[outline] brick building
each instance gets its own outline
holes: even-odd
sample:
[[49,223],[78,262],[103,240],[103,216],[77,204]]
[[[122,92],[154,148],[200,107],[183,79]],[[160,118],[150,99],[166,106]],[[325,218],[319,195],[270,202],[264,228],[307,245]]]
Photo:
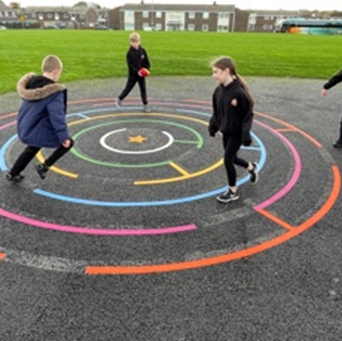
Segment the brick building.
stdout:
[[0,1],[0,24],[6,26],[10,23],[18,20],[18,17],[17,10],[11,8],[4,3],[5,2]]
[[65,27],[70,28],[78,28],[93,27],[97,23],[98,15],[94,8],[68,7],[62,7],[42,6],[37,7],[29,7],[25,8],[22,12],[25,16],[27,20],[34,21],[40,24],[41,27],[57,26],[63,28]]
[[125,30],[152,30],[175,31],[199,31],[222,32],[230,32],[234,31],[235,23],[235,5],[217,5],[214,3],[211,5],[189,5],[183,4],[179,5],[153,4],[142,4],[127,4],[121,7],[108,11],[108,21],[109,27]]

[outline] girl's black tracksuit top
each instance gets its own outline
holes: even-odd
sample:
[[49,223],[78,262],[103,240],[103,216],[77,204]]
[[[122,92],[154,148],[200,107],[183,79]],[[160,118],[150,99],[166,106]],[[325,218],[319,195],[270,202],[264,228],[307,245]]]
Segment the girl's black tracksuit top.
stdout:
[[209,123],[209,131],[210,135],[215,135],[215,133],[219,131],[225,134],[237,135],[241,135],[241,144],[250,143],[252,139],[251,138],[250,131],[252,126],[253,116],[253,101],[250,95],[245,91],[240,82],[237,79],[225,86],[221,84],[215,90],[212,97],[213,109],[213,114]]

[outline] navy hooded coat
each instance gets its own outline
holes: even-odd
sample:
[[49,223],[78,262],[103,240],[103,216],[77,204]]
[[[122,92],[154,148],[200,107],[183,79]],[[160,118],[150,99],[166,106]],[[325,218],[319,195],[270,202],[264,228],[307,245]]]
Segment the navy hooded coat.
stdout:
[[28,73],[19,80],[17,87],[18,92],[23,101],[18,113],[17,124],[18,135],[20,140],[26,145],[38,147],[55,148],[61,145],[65,140],[70,139],[67,129],[67,126],[65,117],[67,109],[67,91],[64,85],[56,83],[49,79],[43,76],[38,76],[33,73]]

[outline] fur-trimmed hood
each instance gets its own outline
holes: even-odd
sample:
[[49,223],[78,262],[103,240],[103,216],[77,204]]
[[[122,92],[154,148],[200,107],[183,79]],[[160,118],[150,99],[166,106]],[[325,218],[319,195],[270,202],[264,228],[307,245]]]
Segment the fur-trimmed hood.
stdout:
[[17,86],[17,91],[20,97],[26,100],[33,101],[40,100],[46,98],[55,93],[65,90],[67,88],[61,84],[55,83],[46,79],[48,81],[42,83],[40,87],[32,87],[32,88],[28,86],[34,77],[43,77],[41,76],[37,76],[35,73],[31,72],[25,75],[18,81]]

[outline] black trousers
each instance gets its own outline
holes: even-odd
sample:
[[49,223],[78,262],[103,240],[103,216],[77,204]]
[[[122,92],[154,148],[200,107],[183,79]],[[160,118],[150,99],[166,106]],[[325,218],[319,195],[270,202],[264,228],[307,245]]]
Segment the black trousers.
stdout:
[[122,100],[129,94],[134,87],[137,81],[139,85],[141,98],[144,105],[148,104],[146,88],[146,81],[144,77],[141,77],[137,75],[135,76],[130,75],[128,78],[125,88],[119,96],[119,99]]
[[[28,146],[27,146],[17,159],[14,164],[10,171],[11,176],[15,176],[21,173],[26,167],[29,163],[36,155],[41,149],[40,147]],[[71,140],[70,148],[66,148],[62,145],[61,145],[45,160],[44,164],[49,167],[50,167],[56,162],[71,149],[75,141]]]
[[224,163],[227,174],[228,182],[229,186],[232,187],[236,186],[236,181],[237,175],[236,170],[234,165],[237,165],[247,169],[249,165],[247,161],[243,159],[238,157],[237,154],[242,144],[240,135],[235,135],[223,134],[223,146],[225,151],[224,154]]

